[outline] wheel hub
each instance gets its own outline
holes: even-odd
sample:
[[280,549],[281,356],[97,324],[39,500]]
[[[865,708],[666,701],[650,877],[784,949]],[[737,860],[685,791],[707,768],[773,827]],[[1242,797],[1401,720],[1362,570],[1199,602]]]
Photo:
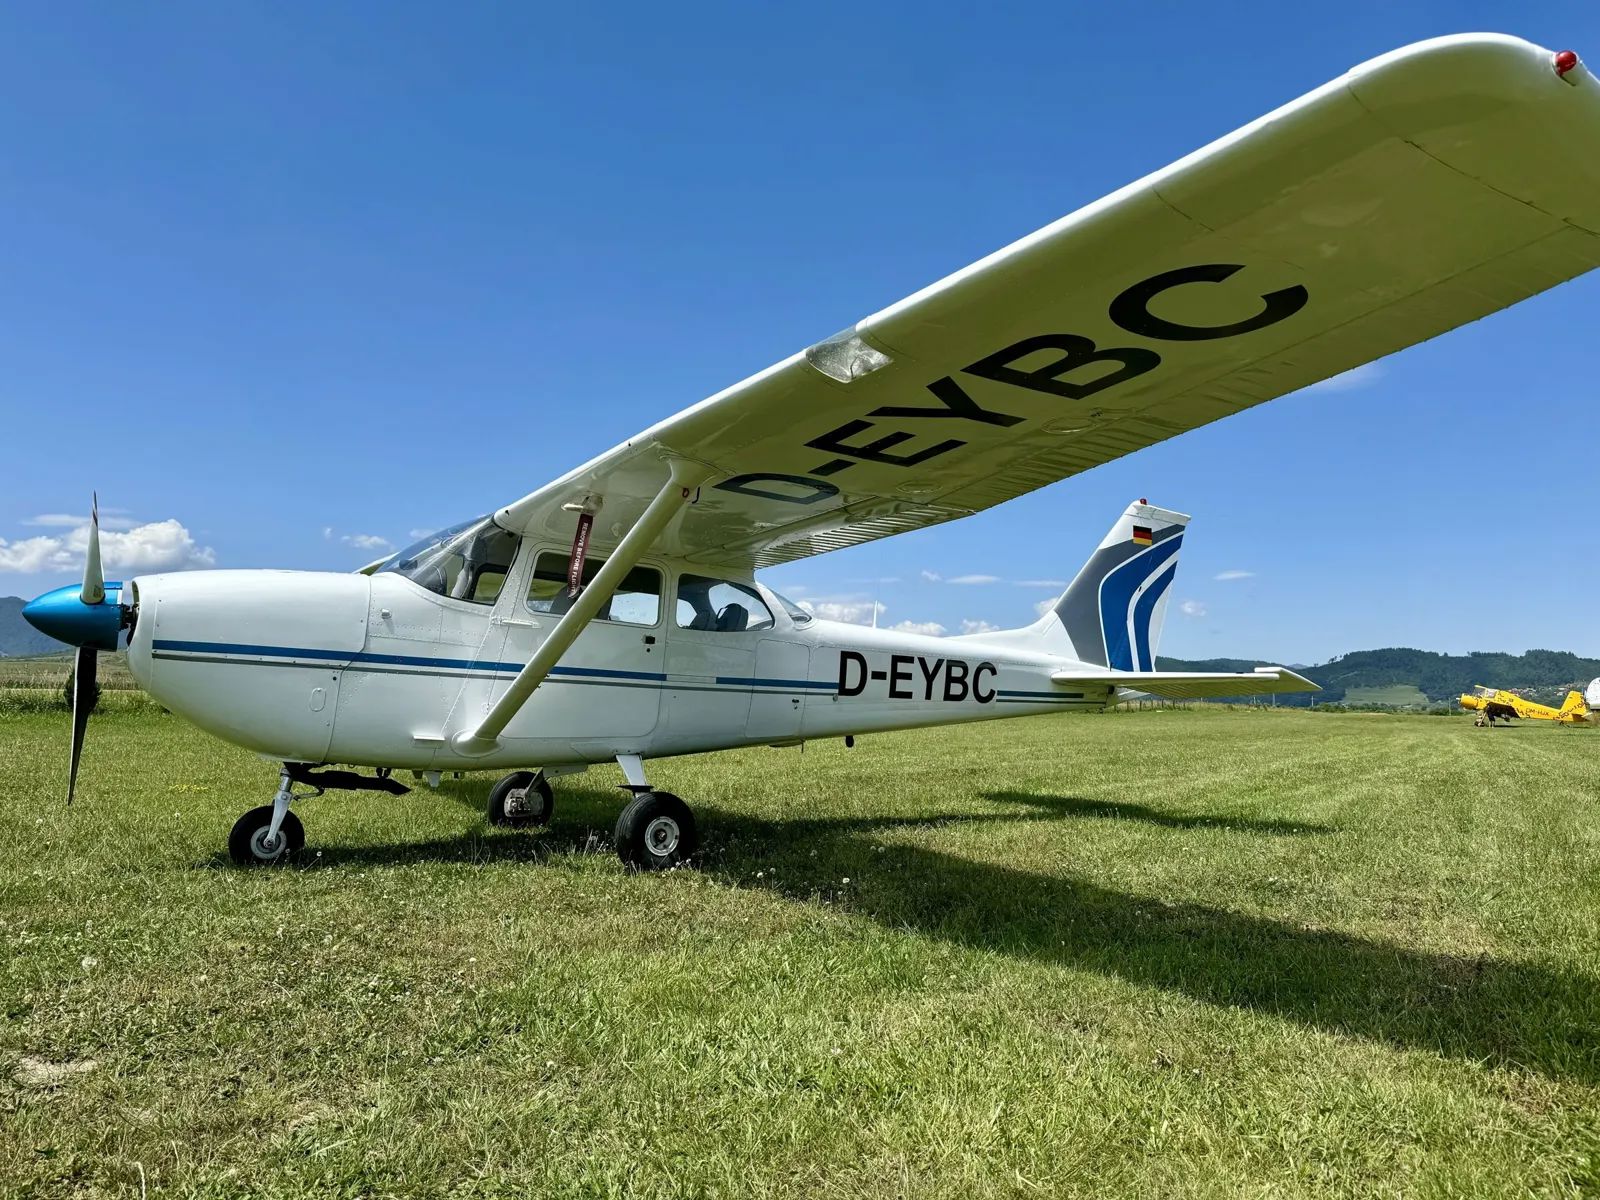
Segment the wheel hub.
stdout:
[[258,859],[269,860],[277,858],[282,852],[287,838],[281,830],[275,837],[269,837],[268,827],[263,827],[251,835],[250,844],[252,852]]
[[528,811],[527,798],[528,788],[514,788],[507,792],[504,803],[504,812],[511,817],[521,817]]
[[653,855],[665,858],[676,850],[680,842],[681,833],[676,821],[666,816],[659,816],[652,820],[646,827],[644,838],[646,846]]

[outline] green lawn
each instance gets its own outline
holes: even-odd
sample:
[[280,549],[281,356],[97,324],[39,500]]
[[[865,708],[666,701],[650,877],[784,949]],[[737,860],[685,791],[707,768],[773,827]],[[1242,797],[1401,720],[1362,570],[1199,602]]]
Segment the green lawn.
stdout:
[[112,710],[93,721],[76,806],[63,809],[65,715],[0,715],[5,784],[0,810],[0,1004],[0,1194],[127,1196],[150,1195],[1153,1196],[1582,1194],[1600,1189],[1600,734],[1548,726],[1482,732],[1461,719],[1258,711],[1057,716],[784,750],[759,750],[655,764],[655,780],[696,804],[707,846],[702,869],[628,876],[605,845],[619,804],[614,767],[563,783],[550,830],[491,835],[479,815],[487,778],[402,797],[326,798],[302,806],[313,856],[303,869],[246,872],[227,866],[221,849],[233,818],[271,795],[274,767],[156,713]]
[[1425,707],[1429,702],[1429,697],[1413,684],[1397,684],[1381,687],[1364,687],[1347,689],[1342,702],[1349,704],[1373,704],[1399,707],[1408,706]]

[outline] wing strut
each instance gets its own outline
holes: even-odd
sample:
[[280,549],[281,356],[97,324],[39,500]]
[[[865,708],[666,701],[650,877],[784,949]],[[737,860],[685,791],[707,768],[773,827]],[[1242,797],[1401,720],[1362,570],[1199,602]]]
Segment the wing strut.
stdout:
[[713,467],[675,458],[670,465],[670,476],[597,573],[478,726],[456,732],[451,738],[451,747],[463,754],[485,754],[494,748],[500,734],[614,592],[628,572],[632,570],[699,486],[714,473]]

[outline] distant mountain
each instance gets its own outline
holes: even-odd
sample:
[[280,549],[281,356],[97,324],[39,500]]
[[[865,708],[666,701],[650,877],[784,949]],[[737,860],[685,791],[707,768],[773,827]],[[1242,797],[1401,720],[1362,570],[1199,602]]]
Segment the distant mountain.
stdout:
[[[1572,687],[1581,690],[1588,681],[1600,675],[1600,660],[1552,650],[1532,650],[1520,655],[1497,652],[1474,652],[1464,655],[1449,655],[1409,648],[1390,648],[1347,653],[1324,664],[1294,668],[1323,687],[1322,693],[1279,697],[1278,704],[1309,704],[1363,699],[1380,690],[1413,687],[1433,702],[1448,702],[1477,685],[1522,691],[1539,700],[1559,699]],[[1268,662],[1238,659],[1185,660],[1157,657],[1158,670],[1245,671]]]
[[65,649],[61,644],[37,631],[22,618],[21,611],[26,602],[19,597],[0,597],[0,657],[15,657],[54,653]]

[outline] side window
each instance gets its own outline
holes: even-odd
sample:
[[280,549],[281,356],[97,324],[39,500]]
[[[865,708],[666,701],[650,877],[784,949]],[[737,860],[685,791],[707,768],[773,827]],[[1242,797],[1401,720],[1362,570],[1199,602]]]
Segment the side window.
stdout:
[[[627,574],[608,602],[601,609],[595,619],[642,625],[656,625],[660,614],[661,574],[654,568],[637,566]],[[543,551],[538,556],[528,592],[528,606],[533,612],[557,615],[565,613],[576,598],[568,595],[567,578],[568,556],[552,551]],[[581,586],[588,587],[606,560],[589,558],[585,563]]]
[[757,591],[749,585],[706,577],[685,574],[679,578],[676,618],[678,627],[693,630],[723,632],[745,632],[769,629],[774,626],[773,615]]

